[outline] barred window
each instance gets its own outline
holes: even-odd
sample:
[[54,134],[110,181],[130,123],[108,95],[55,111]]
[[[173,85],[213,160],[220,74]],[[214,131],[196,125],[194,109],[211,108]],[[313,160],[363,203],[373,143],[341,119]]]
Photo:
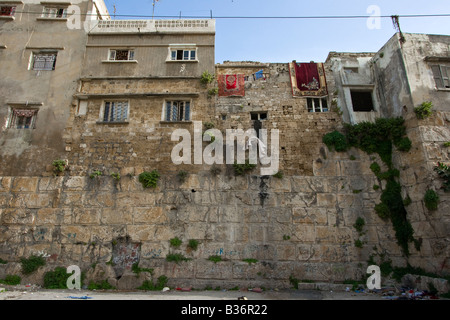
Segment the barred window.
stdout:
[[165,116],[165,121],[190,121],[190,102],[188,101],[167,101],[166,103]]
[[34,53],[33,55],[33,59],[31,69],[33,70],[37,70],[48,71],[55,70],[56,61],[57,53]]
[[11,128],[22,129],[34,129],[38,109],[18,109],[14,108],[13,110],[12,108],[11,118],[9,123],[9,127]]
[[103,122],[123,122],[127,121],[128,117],[128,101],[107,101],[104,103],[103,116]]

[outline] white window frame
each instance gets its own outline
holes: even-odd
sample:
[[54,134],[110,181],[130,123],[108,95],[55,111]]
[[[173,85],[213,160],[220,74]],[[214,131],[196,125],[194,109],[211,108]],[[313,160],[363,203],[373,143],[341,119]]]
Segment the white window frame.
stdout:
[[[326,97],[307,97],[307,109],[308,113],[318,113],[327,112],[329,111],[328,102]],[[323,103],[325,100],[326,106],[322,105],[325,103]],[[311,106],[310,104],[311,101]]]
[[67,7],[59,6],[44,6],[43,9],[42,13],[41,18],[50,19],[67,19]]
[[198,62],[198,49],[195,44],[176,44],[174,45],[169,45],[168,56],[166,60],[166,61],[171,62]]
[[[37,52],[32,52],[31,55],[30,59],[29,70],[40,71],[53,71],[56,69],[56,65],[58,53],[57,51],[39,51]],[[55,58],[52,60],[45,60],[45,59],[41,61],[44,65],[45,66],[41,67],[36,66],[38,56],[40,56],[42,60],[44,56],[51,56]]]
[[[113,100],[104,100],[101,107],[100,114],[99,123],[128,123],[129,116],[130,110],[130,101],[128,100],[117,99],[117,100],[111,99]],[[120,108],[120,117],[114,116],[111,120],[111,107],[115,108],[116,112],[112,112],[117,115],[117,107]],[[124,106],[125,103],[126,109],[125,111],[122,110]],[[107,117],[108,119],[105,120],[106,112],[108,112]]]
[[435,83],[436,88],[439,89],[450,89],[450,79],[449,81],[450,73],[450,65],[442,64],[432,64],[430,66]]
[[[135,61],[135,50],[133,49],[109,49],[108,56],[108,61],[118,62]],[[125,59],[117,60],[117,51],[126,51],[128,52],[127,57],[127,59]]]
[[[192,122],[192,100],[188,99],[166,99],[164,102],[162,117],[162,121],[167,122]],[[176,114],[176,118],[173,107],[177,106]],[[168,114],[169,110],[167,109],[170,107],[170,114]],[[170,102],[170,106],[169,105]]]

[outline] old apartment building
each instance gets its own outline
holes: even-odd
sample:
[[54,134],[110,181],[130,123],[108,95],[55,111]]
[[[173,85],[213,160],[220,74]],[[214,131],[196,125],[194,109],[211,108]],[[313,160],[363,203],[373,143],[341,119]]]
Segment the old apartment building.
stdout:
[[[0,258],[9,263],[0,264],[0,277],[21,272],[19,258],[42,254],[48,263],[31,276],[23,275],[24,281],[42,283],[43,274],[58,265],[78,264],[92,281],[106,280],[119,289],[135,289],[152,276],[144,272],[137,277],[130,268],[134,264],[154,270],[154,277],[167,275],[170,285],[191,285],[198,288],[247,286],[290,287],[290,278],[333,283],[364,277],[369,257],[386,257],[396,266],[410,265],[441,274],[449,273],[449,198],[434,170],[437,161],[449,163],[449,152],[444,143],[450,141],[448,69],[450,65],[449,36],[406,34],[402,43],[397,33],[376,53],[331,52],[325,62],[291,60],[285,63],[235,62],[214,63],[216,23],[211,19],[187,20],[111,20],[102,1],[1,1],[0,38]],[[413,148],[407,152],[394,151],[393,162],[398,170],[403,198],[409,198],[407,217],[421,246],[417,249],[411,242],[409,256],[404,256],[391,223],[377,216],[375,209],[385,188],[369,166],[380,157],[353,148],[345,152],[330,151],[321,139],[326,133],[343,130],[345,123],[352,124],[402,116]],[[175,129],[186,129],[192,137],[211,128],[222,132],[252,129],[279,130],[279,175],[273,176],[260,175],[259,166],[238,176],[232,164],[210,165],[206,163],[176,164],[172,162],[172,151],[179,141],[171,140]],[[434,189],[440,197],[439,209],[430,212],[424,205],[423,196],[427,189]],[[154,171],[160,174],[155,188],[145,188],[140,181],[140,173]],[[413,109],[426,101],[433,101],[432,117],[418,119]],[[70,28],[73,17],[70,6],[78,6],[87,18],[79,28]],[[354,227],[357,218],[365,219],[364,232],[359,234]],[[52,162],[59,159],[66,162],[63,172],[56,172]],[[215,75],[210,83],[201,83],[204,74]],[[171,246],[174,237],[183,241],[180,247]],[[177,263],[168,259],[176,255],[186,259]],[[187,246],[191,239],[199,245],[195,248]],[[222,258],[218,263],[209,260],[210,256]],[[200,150],[205,150],[210,142],[204,141]],[[250,265],[243,259],[254,259]]]
[[81,15],[77,19],[110,19],[102,1],[17,1],[1,1],[0,27],[1,31],[0,42],[1,67],[0,92],[0,126],[1,134],[0,141],[1,149],[0,170],[2,175],[39,175],[47,164],[49,158],[58,158],[64,149],[62,134],[70,113],[70,106],[80,78],[80,67],[83,62],[87,33],[83,27],[68,29],[71,12],[67,12],[71,5],[76,5]]

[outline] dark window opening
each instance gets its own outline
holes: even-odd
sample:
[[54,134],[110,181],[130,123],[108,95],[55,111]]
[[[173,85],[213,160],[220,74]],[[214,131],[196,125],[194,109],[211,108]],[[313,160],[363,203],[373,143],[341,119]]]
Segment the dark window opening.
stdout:
[[328,108],[327,99],[325,98],[307,98],[307,104],[308,112],[328,112]]
[[250,113],[251,119],[252,120],[266,120],[267,118],[267,112],[252,112],[254,113]]
[[353,111],[358,112],[366,112],[373,111],[374,109],[372,97],[372,93],[367,91],[351,91],[351,96],[353,108]]

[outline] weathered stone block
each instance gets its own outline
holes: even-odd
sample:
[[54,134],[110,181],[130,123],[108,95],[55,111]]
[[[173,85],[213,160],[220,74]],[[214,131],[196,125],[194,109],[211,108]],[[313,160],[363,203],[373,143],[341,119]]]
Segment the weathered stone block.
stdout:
[[315,228],[317,228],[313,225],[298,225],[300,224],[293,226],[293,232],[291,236],[290,237],[290,241],[309,242],[315,242],[316,240],[316,233]]
[[206,261],[198,262],[196,265],[197,270],[195,276],[200,279],[229,279],[233,278],[233,274],[232,263],[228,262],[219,262],[215,263],[207,260]]
[[101,215],[101,220],[100,220],[102,224],[125,224],[127,225],[132,224],[133,219],[132,218],[132,208],[126,207],[118,207],[116,208],[103,208]]
[[101,213],[102,209],[98,208],[99,209],[90,209],[78,208],[74,208],[73,213],[74,219],[74,223],[84,225],[99,224],[100,222]]
[[12,179],[12,177],[0,177],[0,192],[9,192],[10,190]]
[[145,208],[137,207],[139,208],[134,208],[132,211],[133,219],[133,223],[136,224],[142,224],[140,223],[149,224],[162,224],[167,222],[168,220],[166,215],[162,207],[153,207]]
[[70,191],[80,191],[85,190],[87,182],[86,177],[74,176],[76,177],[70,177],[64,182],[64,186],[65,190]]
[[15,177],[13,181],[11,189],[12,192],[35,192],[37,189],[37,187],[39,179],[36,177]]
[[337,199],[336,194],[328,193],[317,193],[317,205],[320,207],[331,208],[335,208]]
[[89,243],[91,236],[91,232],[90,227],[74,225],[69,225],[65,226],[61,226],[61,243],[67,244],[70,243]]
[[320,159],[313,162],[313,172],[314,176],[334,176],[338,175],[338,166],[337,168],[338,163],[336,161],[330,160],[322,160]]

